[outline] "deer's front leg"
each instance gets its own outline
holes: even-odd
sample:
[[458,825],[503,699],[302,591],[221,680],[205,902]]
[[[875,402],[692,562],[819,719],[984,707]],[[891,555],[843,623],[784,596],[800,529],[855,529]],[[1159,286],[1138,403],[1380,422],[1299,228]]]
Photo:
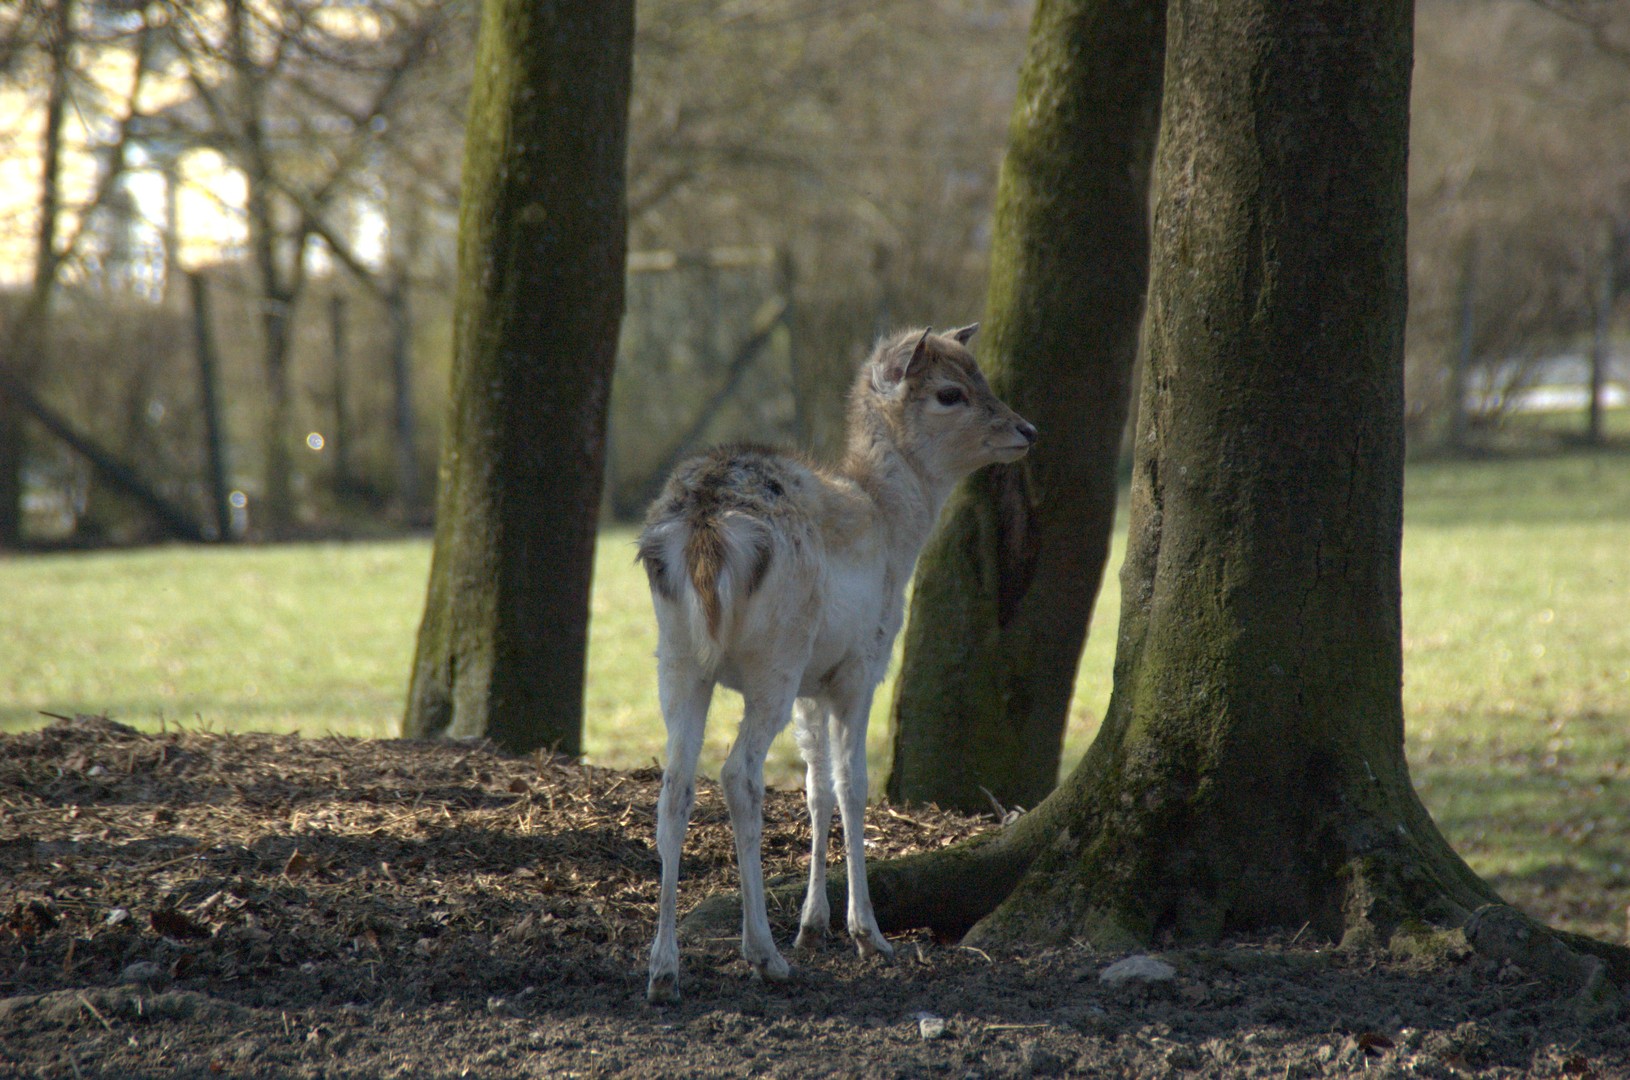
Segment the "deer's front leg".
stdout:
[[834,778],[843,829],[848,877],[848,930],[862,956],[872,955],[893,958],[893,948],[878,927],[869,892],[864,847],[864,818],[868,789],[866,737],[872,693],[869,689],[858,693],[846,704],[834,710]]

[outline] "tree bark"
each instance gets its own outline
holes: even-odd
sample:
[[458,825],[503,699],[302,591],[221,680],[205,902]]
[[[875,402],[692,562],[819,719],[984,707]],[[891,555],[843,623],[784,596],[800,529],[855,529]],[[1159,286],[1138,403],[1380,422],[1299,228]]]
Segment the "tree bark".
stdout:
[[606,407],[623,299],[626,246],[625,156],[633,29],[633,0],[487,0],[483,16],[465,160],[451,405],[440,468],[437,532],[426,605],[403,728],[408,736],[487,736],[514,752],[547,746],[575,755],[580,749],[589,592],[605,442]]
[[1117,497],[1116,474],[1143,303],[1148,254],[1148,173],[1158,121],[1165,27],[1164,0],[1043,0],[1035,14],[1000,182],[986,321],[977,345],[994,390],[1041,430],[1041,441],[1024,463],[985,470],[960,488],[919,565],[893,710],[893,761],[886,788],[891,799],[983,810],[987,789],[1004,804],[1034,806],[1055,786],[1073,682],[1109,548]]

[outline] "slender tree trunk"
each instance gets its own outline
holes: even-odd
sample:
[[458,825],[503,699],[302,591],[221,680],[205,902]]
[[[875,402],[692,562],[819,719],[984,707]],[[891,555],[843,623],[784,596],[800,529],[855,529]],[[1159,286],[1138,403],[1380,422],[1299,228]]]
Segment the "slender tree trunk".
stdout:
[[1617,295],[1617,284],[1615,274],[1619,253],[1619,231],[1611,226],[1607,234],[1602,261],[1594,314],[1593,337],[1589,366],[1586,441],[1591,445],[1600,445],[1603,438],[1603,397],[1606,370],[1611,358],[1611,333],[1613,308]]
[[329,314],[332,367],[331,393],[333,412],[332,437],[327,441],[333,464],[332,486],[336,495],[343,499],[353,491],[355,483],[351,455],[351,431],[349,421],[349,369],[351,361],[347,336],[347,305],[344,295],[336,293],[330,297]]
[[1040,429],[1041,441],[1024,463],[985,470],[960,488],[920,563],[893,710],[893,765],[886,784],[890,799],[978,809],[989,806],[982,787],[1006,804],[1033,806],[1054,787],[1074,679],[1109,548],[1117,497],[1116,474],[1145,287],[1148,254],[1147,183],[1159,112],[1165,0],[1042,0],[1034,19],[1000,183],[985,328],[976,343],[994,389]]
[[422,240],[423,228],[423,199],[416,190],[410,189],[409,198],[392,217],[388,268],[383,297],[389,326],[389,355],[391,368],[397,499],[398,509],[404,520],[410,522],[418,519],[421,509],[421,474],[417,452],[418,430],[414,389],[414,326],[411,296],[414,255]]
[[282,289],[268,289],[261,299],[262,359],[266,393],[262,432],[264,463],[264,482],[259,515],[265,528],[274,536],[286,532],[294,518],[293,463],[290,443],[291,403],[288,364],[291,298]]
[[1468,447],[1469,422],[1467,399],[1470,371],[1473,359],[1475,326],[1475,292],[1477,247],[1474,241],[1468,241],[1462,256],[1462,268],[1457,296],[1453,353],[1450,358],[1449,399],[1449,446],[1456,451],[1463,451]]
[[390,282],[385,298],[389,331],[389,349],[392,383],[393,429],[395,448],[397,501],[403,520],[412,521],[417,517],[420,500],[419,466],[416,450],[417,426],[414,408],[412,364],[413,326],[406,273]]
[[[58,239],[61,193],[62,131],[66,109],[73,33],[73,0],[58,0],[49,16],[47,49],[50,74],[40,144],[41,171],[32,288],[13,338],[13,347],[3,359],[10,379],[31,386],[50,349],[50,302],[59,262]],[[23,540],[24,469],[27,455],[26,411],[16,395],[0,392],[0,548],[15,547]]]
[[23,466],[26,453],[25,413],[11,395],[0,389],[0,549],[17,547],[23,540]]
[[223,543],[233,539],[224,421],[220,398],[218,352],[215,342],[208,281],[202,274],[188,274],[194,326],[195,357],[198,368],[201,407],[203,412],[210,497],[215,529],[214,539]]
[[483,735],[514,751],[550,746],[573,755],[580,751],[589,594],[605,444],[606,411],[623,299],[626,246],[625,158],[633,31],[633,0],[486,0],[466,144],[451,407],[441,461],[436,544],[404,725],[408,736]]
[[236,94],[237,133],[241,148],[249,245],[260,279],[259,315],[266,400],[262,416],[263,486],[258,516],[273,536],[286,530],[294,519],[293,464],[291,440],[291,393],[288,367],[292,311],[303,285],[305,231],[298,232],[284,253],[279,250],[280,235],[267,130],[264,74],[258,65],[252,31],[253,16],[243,0],[228,0],[227,9],[229,55]]

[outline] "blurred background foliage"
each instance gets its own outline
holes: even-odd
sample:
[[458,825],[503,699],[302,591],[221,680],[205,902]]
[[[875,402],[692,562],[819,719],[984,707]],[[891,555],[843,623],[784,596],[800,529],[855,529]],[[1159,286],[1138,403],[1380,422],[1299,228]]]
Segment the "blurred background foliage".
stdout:
[[[197,522],[200,536],[383,535],[428,523],[446,386],[462,131],[477,4],[390,0],[222,0],[201,4],[120,0],[27,0],[0,13],[0,490],[0,540],[31,545],[117,543],[157,537],[155,517],[128,493],[134,482]],[[612,416],[607,515],[636,517],[666,465],[692,445],[745,436],[831,451],[841,432],[844,393],[856,360],[884,327],[971,322],[982,308],[994,185],[1032,5],[1026,0],[640,0],[630,152],[630,289]],[[1620,335],[1630,255],[1630,12],[1611,0],[1422,0],[1417,6],[1410,238],[1409,437],[1416,453],[1606,437],[1588,401],[1623,409],[1630,370]],[[123,482],[39,419],[41,410],[135,477]],[[200,352],[212,350],[218,438],[212,441]],[[200,338],[192,276],[209,299],[208,341]],[[1571,414],[1565,424],[1512,423],[1541,409]]]

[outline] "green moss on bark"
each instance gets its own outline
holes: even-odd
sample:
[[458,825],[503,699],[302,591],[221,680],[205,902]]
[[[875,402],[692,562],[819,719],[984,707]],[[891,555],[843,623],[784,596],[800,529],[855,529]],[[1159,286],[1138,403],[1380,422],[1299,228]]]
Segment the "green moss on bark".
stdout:
[[1034,806],[1055,784],[1071,689],[1107,553],[1115,514],[1116,475],[1146,276],[1147,175],[1158,113],[1164,6],[1155,0],[1043,0],[1035,14],[999,187],[989,297],[978,348],[993,387],[1041,430],[1041,441],[1023,465],[991,469],[971,479],[954,498],[920,564],[893,709],[894,753],[887,791],[895,801],[931,801],[968,810],[988,807],[984,787],[1006,805]]

